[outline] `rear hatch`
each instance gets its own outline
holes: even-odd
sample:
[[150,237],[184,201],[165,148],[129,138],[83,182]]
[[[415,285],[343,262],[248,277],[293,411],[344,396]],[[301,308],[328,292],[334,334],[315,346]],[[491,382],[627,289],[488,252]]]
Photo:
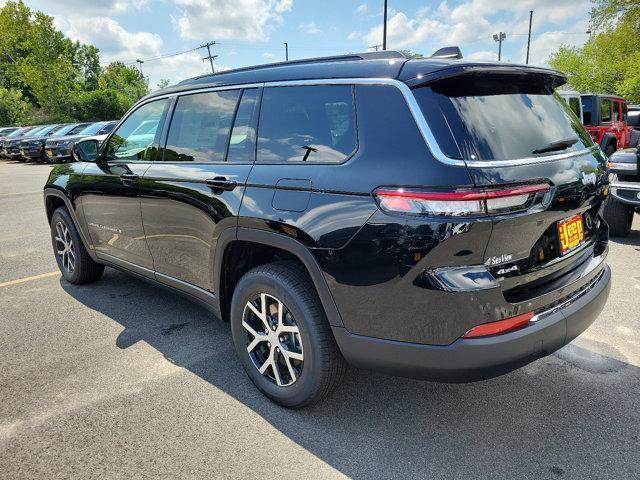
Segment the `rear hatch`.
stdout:
[[565,80],[554,72],[528,71],[520,67],[511,72],[507,69],[469,70],[459,69],[458,73],[415,86],[412,90],[445,157],[464,161],[477,190],[489,192],[517,191],[529,191],[529,195],[511,196],[491,212],[492,232],[484,256],[485,264],[501,285],[506,299],[513,304],[528,301],[564,287],[575,280],[577,270],[603,251],[606,245],[607,227],[598,214],[608,186],[605,158],[577,118],[553,89]]

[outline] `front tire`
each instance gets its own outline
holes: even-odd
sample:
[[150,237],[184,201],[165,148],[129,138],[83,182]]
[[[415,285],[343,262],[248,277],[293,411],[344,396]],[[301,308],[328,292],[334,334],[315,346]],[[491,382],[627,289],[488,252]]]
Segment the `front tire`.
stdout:
[[104,265],[96,263],[89,255],[84,246],[80,238],[74,223],[67,209],[63,207],[60,207],[54,211],[51,221],[51,236],[55,257],[62,275],[69,283],[78,285],[96,281],[101,278],[104,271]]
[[257,267],[246,273],[239,282],[234,291],[231,308],[231,326],[234,345],[238,356],[247,374],[258,389],[270,399],[286,408],[300,408],[318,402],[332,391],[339,382],[345,367],[345,362],[337,346],[316,291],[307,273],[294,262],[278,262]]

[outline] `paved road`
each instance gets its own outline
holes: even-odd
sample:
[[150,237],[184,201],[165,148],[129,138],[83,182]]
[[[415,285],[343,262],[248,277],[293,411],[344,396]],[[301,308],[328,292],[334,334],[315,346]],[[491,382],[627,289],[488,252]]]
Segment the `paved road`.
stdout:
[[614,273],[611,298],[601,317],[584,335],[562,350],[523,369],[496,379],[468,385],[436,384],[350,370],[341,389],[321,405],[301,411],[287,411],[266,401],[252,386],[233,355],[229,328],[189,301],[110,269],[99,283],[75,288],[54,275],[6,284],[13,281],[56,271],[40,191],[50,167],[3,162],[0,168],[0,477],[4,479],[49,478],[295,478],[413,478],[640,479],[640,221],[629,239],[611,242],[610,263]]

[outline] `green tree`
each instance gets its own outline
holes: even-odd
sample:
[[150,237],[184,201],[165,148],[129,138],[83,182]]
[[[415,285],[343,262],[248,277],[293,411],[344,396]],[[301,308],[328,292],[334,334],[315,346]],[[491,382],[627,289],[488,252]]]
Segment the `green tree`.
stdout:
[[569,85],[579,91],[618,94],[635,103],[640,103],[640,44],[637,40],[640,36],[640,2],[625,0],[595,0],[592,12],[592,30],[594,34],[582,48],[562,46],[551,57],[549,64],[567,75]]
[[111,62],[105,69],[98,79],[99,88],[107,90],[114,90],[119,92],[134,102],[149,92],[148,80],[138,69],[132,66],[127,66],[120,62]]
[[98,89],[98,81],[102,71],[100,63],[99,49],[91,45],[84,45],[76,42],[75,46],[76,50],[74,61],[74,64],[79,71],[80,77],[80,82],[85,91],[90,91]]
[[114,90],[100,89],[88,92],[82,92],[77,98],[74,111],[74,116],[80,120],[84,121],[105,120],[119,119],[129,109],[133,102],[125,96]]
[[20,124],[25,118],[29,111],[30,107],[28,103],[24,99],[20,90],[0,88],[0,127]]

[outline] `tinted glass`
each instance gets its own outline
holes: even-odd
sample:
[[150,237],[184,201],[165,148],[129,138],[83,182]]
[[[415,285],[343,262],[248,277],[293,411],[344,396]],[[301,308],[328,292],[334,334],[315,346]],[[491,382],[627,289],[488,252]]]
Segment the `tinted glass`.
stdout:
[[115,128],[116,124],[114,121],[103,126],[99,132],[98,133],[102,135],[110,133]]
[[106,158],[110,160],[135,161],[149,161],[151,157],[152,146],[157,143],[158,127],[166,106],[167,100],[163,99],[146,103],[133,112],[119,127],[110,138],[105,150]]
[[90,125],[80,132],[80,134],[85,135],[93,135],[97,134],[104,125],[104,123],[95,123]]
[[66,125],[56,132],[55,132],[54,136],[63,136],[67,134],[76,127],[76,124],[71,124],[73,125]]
[[240,94],[240,90],[227,90],[229,91],[211,92],[182,96],[178,99],[169,129],[164,159],[166,161],[183,161],[212,162],[224,160],[232,122]]
[[612,119],[612,103],[610,99],[600,99],[600,122],[610,122]]
[[626,103],[622,102],[622,118],[625,122],[627,120],[628,116],[628,108]]
[[586,125],[593,125],[592,121],[593,115],[592,117],[593,107],[593,97],[581,97],[582,106],[583,110],[583,123]]
[[79,134],[86,128],[91,124],[84,123],[82,124],[77,125],[68,132],[67,135],[75,135]]
[[355,114],[352,86],[305,86],[265,88],[260,111],[257,160],[263,163],[308,161],[313,162],[341,162],[348,158],[355,150],[357,145]]
[[[478,160],[510,160],[580,150],[592,145],[591,139],[577,118],[571,114],[568,105],[544,83],[544,78],[537,78],[494,75],[471,75],[441,81],[417,90],[431,90],[416,96],[425,116],[445,154],[451,157]],[[552,148],[552,144],[556,144],[563,141],[563,148]],[[434,109],[440,109],[441,117],[432,113]]]
[[231,136],[229,142],[227,161],[236,162],[252,163],[255,159],[256,137],[255,126],[257,122],[258,106],[258,89],[248,89],[243,92],[237,111]]

